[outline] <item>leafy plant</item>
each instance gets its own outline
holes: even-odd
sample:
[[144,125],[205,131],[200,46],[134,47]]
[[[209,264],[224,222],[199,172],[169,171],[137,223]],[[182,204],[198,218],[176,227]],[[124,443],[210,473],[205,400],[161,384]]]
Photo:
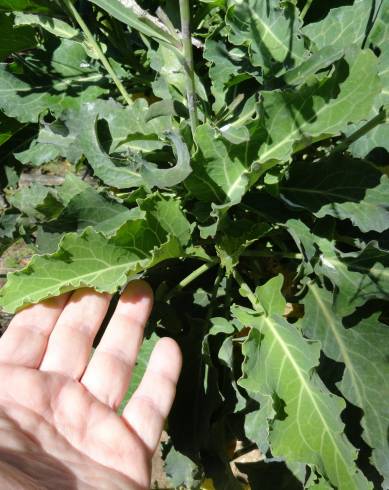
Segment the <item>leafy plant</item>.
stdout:
[[[115,294],[132,278],[142,275],[155,287],[156,304],[137,372],[137,380],[157,335],[176,337],[184,352],[184,368],[168,426],[169,440],[164,449],[167,472],[174,486],[198,487],[204,478],[211,478],[217,489],[241,488],[230,467],[237,441],[243,446],[239,453],[258,447],[263,459],[240,468],[251,488],[389,489],[389,367],[388,360],[389,234],[389,120],[389,1],[204,0],[154,3],[129,0],[103,0],[50,2],[43,0],[0,1],[1,48],[0,85],[0,138],[2,162],[1,252],[12,255],[12,243],[22,240],[36,251],[27,266],[10,274],[0,293],[0,305],[9,312],[83,285]],[[43,179],[54,172],[57,176],[52,185]]]

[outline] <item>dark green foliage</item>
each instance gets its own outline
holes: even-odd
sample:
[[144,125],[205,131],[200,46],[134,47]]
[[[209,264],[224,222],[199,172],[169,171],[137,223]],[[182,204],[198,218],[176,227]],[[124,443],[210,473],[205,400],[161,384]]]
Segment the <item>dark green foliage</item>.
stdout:
[[[157,336],[171,335],[180,343],[185,361],[168,427],[169,440],[163,449],[167,473],[175,487],[199,488],[205,477],[221,490],[242,488],[230,467],[237,441],[246,449],[260,448],[261,462],[237,465],[252,488],[305,488],[350,490],[389,489],[388,403],[389,397],[389,332],[387,302],[389,295],[389,119],[389,1],[359,0],[305,1],[269,0],[194,0],[192,7],[194,66],[186,63],[176,2],[141,2],[132,10],[119,0],[81,0],[73,3],[38,0],[0,1],[0,155],[1,159],[0,248],[17,269],[11,245],[22,240],[37,253],[25,268],[12,273],[0,293],[0,305],[11,313],[26,305],[84,285],[115,294],[131,278],[143,275],[155,289],[155,308],[133,381],[138,383]],[[196,114],[186,100],[194,85]]]

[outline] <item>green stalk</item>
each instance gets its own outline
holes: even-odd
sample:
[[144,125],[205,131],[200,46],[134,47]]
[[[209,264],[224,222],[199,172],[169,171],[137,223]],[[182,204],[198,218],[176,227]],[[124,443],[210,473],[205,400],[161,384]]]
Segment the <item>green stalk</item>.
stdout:
[[256,297],[254,293],[249,286],[246,281],[245,281],[237,270],[234,270],[233,275],[239,286],[241,290],[245,291],[245,298],[246,296],[249,300],[254,310],[260,313],[263,313],[264,309],[261,305],[260,300]]
[[304,258],[302,254],[300,253],[277,252],[263,250],[261,251],[253,250],[249,250],[242,253],[241,256],[248,257],[278,257],[292,259],[300,260]]
[[301,20],[303,20],[305,17],[313,2],[313,0],[307,0],[307,1],[300,15]]
[[80,27],[88,41],[94,49],[97,54],[100,61],[103,65],[111,77],[116,86],[128,105],[132,105],[133,101],[120,80],[115,73],[97,41],[95,39],[93,35],[75,7],[74,6],[71,0],[63,0],[66,6]]
[[380,124],[384,123],[387,119],[388,116],[385,108],[379,112],[379,113],[360,128],[353,133],[349,136],[342,142],[336,146],[330,154],[332,155],[343,151],[349,147],[353,143]]
[[180,9],[181,25],[181,30],[186,76],[186,87],[188,108],[192,133],[194,135],[198,122],[196,103],[195,76],[194,68],[192,42],[190,27],[190,9],[189,0],[179,0]]
[[187,286],[196,279],[213,267],[217,264],[217,260],[210,262],[206,262],[183,279],[168,293],[166,297],[166,301],[170,300],[173,296]]

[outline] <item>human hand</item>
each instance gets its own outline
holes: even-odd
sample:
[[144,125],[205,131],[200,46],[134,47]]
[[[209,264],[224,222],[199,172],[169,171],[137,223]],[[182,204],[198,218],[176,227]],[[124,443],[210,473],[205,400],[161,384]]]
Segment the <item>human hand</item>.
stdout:
[[108,310],[110,296],[87,289],[81,289],[24,309],[16,315],[0,341],[0,489],[79,490],[83,489],[136,490],[150,488],[151,458],[158,444],[165,419],[171,407],[181,366],[181,356],[178,346],[172,339],[164,338],[159,341],[153,352],[143,380],[120,416],[115,413],[127,390],[131,374],[143,336],[144,327],[152,307],[152,291],[144,281],[134,281],[128,285],[100,342],[91,359],[92,342]]

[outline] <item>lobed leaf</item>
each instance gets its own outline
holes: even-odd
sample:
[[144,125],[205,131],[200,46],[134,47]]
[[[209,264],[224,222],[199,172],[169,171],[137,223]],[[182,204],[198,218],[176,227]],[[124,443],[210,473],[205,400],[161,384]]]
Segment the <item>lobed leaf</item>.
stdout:
[[[0,305],[7,311],[14,311],[25,305],[81,287],[92,287],[99,291],[114,292],[125,284],[128,278],[168,258],[180,256],[183,252],[181,243],[189,238],[190,229],[188,224],[186,230],[182,227],[186,222],[174,200],[166,200],[158,195],[152,195],[145,202],[146,207],[152,207],[144,218],[130,220],[123,224],[110,239],[88,227],[81,234],[73,233],[66,234],[59,243],[59,248],[54,254],[34,257],[26,268],[10,275],[6,284],[0,291]],[[171,220],[168,224],[162,217],[168,208]],[[174,230],[174,217],[178,222],[178,237],[172,234]]]
[[337,385],[342,394],[352,403],[362,409],[364,414],[361,422],[365,442],[373,449],[372,462],[385,478],[384,487],[389,484],[389,446],[387,437],[389,425],[389,415],[386,404],[381,401],[389,397],[389,366],[387,360],[387,346],[389,342],[389,328],[378,321],[378,313],[364,320],[354,327],[346,329],[332,307],[332,294],[312,283],[304,300],[305,313],[302,323],[302,328],[305,335],[314,340],[320,340],[325,354],[336,361],[344,363],[345,369],[342,380]]
[[379,79],[377,73],[377,58],[369,51],[362,51],[353,56],[349,56],[347,65],[343,61],[331,77],[310,80],[298,90],[277,90],[262,93],[264,116],[261,122],[263,129],[263,142],[259,151],[259,162],[283,162],[289,159],[294,152],[301,150],[313,142],[322,140],[337,134],[346,129],[348,124],[362,120],[368,117],[375,98],[380,90]]
[[295,164],[291,167],[289,177],[280,187],[281,195],[286,202],[293,206],[308,209],[319,218],[329,215],[339,219],[349,219],[354,225],[359,227],[364,232],[374,231],[382,232],[389,228],[389,208],[385,199],[389,192],[389,178],[367,162],[340,156],[335,157],[314,163],[300,162]]
[[245,362],[243,366],[243,376],[240,382],[242,386],[263,396],[271,396],[274,404],[275,397],[283,402],[286,415],[275,420],[270,431],[270,446],[274,456],[282,457],[291,462],[304,462],[312,465],[335,486],[342,488],[359,489],[372,488],[355,464],[356,450],[344,436],[344,427],[340,416],[346,404],[339,398],[329,393],[313,369],[319,364],[320,344],[316,342],[307,342],[298,330],[286,322],[282,317],[275,315],[261,315],[236,307],[233,314],[244,324],[250,325],[251,331],[243,347]]

